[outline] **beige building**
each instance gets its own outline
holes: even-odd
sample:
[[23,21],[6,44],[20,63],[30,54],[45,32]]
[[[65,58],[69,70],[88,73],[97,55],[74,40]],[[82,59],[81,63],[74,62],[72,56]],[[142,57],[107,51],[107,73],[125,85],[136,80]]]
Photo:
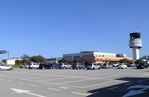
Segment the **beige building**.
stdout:
[[9,58],[11,59],[7,59],[3,60],[5,64],[11,65],[11,66],[15,65],[17,59],[18,60],[23,60],[20,58]]
[[121,54],[107,53],[100,52],[94,51],[83,51],[79,53],[68,54],[64,54],[63,57],[65,60],[69,61],[73,61],[74,60],[78,62],[90,62],[101,63],[111,61],[118,61],[122,59],[130,59],[131,61],[131,58],[127,57],[126,54]]

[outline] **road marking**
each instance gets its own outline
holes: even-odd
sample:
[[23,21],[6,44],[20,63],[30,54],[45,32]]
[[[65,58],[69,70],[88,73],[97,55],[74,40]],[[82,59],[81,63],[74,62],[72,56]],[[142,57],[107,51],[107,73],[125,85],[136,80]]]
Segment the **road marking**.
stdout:
[[67,89],[67,87],[59,87],[62,89]]
[[106,83],[95,84],[87,86],[81,87],[84,88],[88,88],[96,86],[102,86],[100,85],[104,86],[102,85],[107,85],[110,86],[107,84],[112,84],[113,85],[119,83],[117,82],[122,83],[127,82],[125,81],[113,80],[112,81],[104,82]]
[[23,85],[25,84],[22,82],[18,82],[18,84]]
[[128,97],[140,94],[145,93],[144,91],[131,90],[130,92],[129,92],[123,96],[121,97]]
[[[109,83],[119,82],[123,82],[121,83],[126,82],[128,81],[123,81],[115,80],[113,81],[112,79],[112,81],[99,84],[95,84],[87,86],[81,87],[79,86],[67,85],[64,86],[76,88],[82,88],[80,89],[84,88],[88,88],[93,87],[99,85],[105,85]],[[61,86],[63,85],[58,83],[44,82],[38,81],[26,79],[21,79],[17,77],[7,77],[5,78],[10,78],[20,80],[33,82],[45,84],[51,84]]]
[[35,87],[39,87],[39,85],[31,85],[29,86]]
[[[74,76],[74,77],[70,75],[57,74],[50,75],[48,74],[38,74],[38,77],[39,75],[44,76],[53,77],[51,76],[57,77],[55,76],[60,77],[67,77],[70,78],[68,77],[73,78],[83,78],[87,76]],[[19,74],[23,74],[28,75],[28,74],[31,75],[35,75],[36,77],[37,74],[31,73],[26,73],[28,72],[22,73],[24,72],[19,72]],[[17,72],[13,72],[14,74],[18,74]]]
[[[21,79],[17,77],[5,77],[8,78],[15,79],[23,81],[35,82],[36,83],[47,84],[54,85],[63,86],[59,83],[55,83],[47,82],[38,81],[26,79]],[[70,85],[64,85],[68,87],[78,88],[82,88],[82,87]]]
[[111,90],[118,88],[116,85],[115,87],[112,87],[108,89]]
[[[35,83],[48,84],[52,85],[63,86],[59,83],[55,83],[47,82],[38,81],[27,79],[21,79],[17,77],[7,77],[3,76],[6,78],[15,79],[23,81],[35,82]],[[82,87],[70,85],[66,85],[64,86],[75,88],[82,88]]]
[[67,76],[65,77],[56,78],[44,80],[39,80],[42,81],[46,82],[48,81],[59,80],[68,79],[75,78],[73,79],[77,78],[75,79],[80,78],[86,78],[81,76],[79,77]]
[[[59,84],[63,84],[72,83],[79,82],[91,80],[95,80],[104,79],[108,79],[110,77],[114,78],[119,76],[123,76],[122,75],[118,75],[112,76],[109,75],[105,76],[107,78],[101,78],[103,77],[99,78],[95,76],[90,78],[83,78],[79,80],[68,81],[62,82]],[[127,74],[122,74],[125,75]]]
[[127,93],[123,96],[121,97],[128,97],[140,94],[146,93],[145,90],[149,89],[149,85],[134,85],[136,86],[131,86],[127,88],[127,90],[134,89],[140,89],[138,90],[132,90]]
[[38,94],[32,93],[28,90],[18,89],[14,88],[10,88],[11,90],[19,94],[23,94],[22,93],[34,96],[39,97],[45,97],[47,96],[43,96]]
[[52,79],[42,80],[39,80],[45,82],[49,81],[58,80],[68,79],[70,78],[56,78]]
[[59,89],[52,88],[48,88],[49,90],[60,91]]
[[87,78],[87,79],[75,80],[76,81],[72,80],[74,81],[69,81],[61,82],[61,84],[72,83],[85,81],[97,79],[102,79],[100,78]]
[[[17,79],[17,80],[30,81],[30,82],[42,83],[42,84],[52,84],[52,85],[64,86],[61,84],[60,83],[43,82],[43,81],[31,80],[31,79],[23,79],[24,78],[21,79],[17,77],[6,77],[6,78]],[[82,89],[82,88],[89,88],[89,87],[93,87],[98,85],[106,85],[107,83],[111,83],[111,84],[114,82],[115,82],[115,81],[113,81],[111,82],[111,81],[106,83],[101,83],[101,84],[93,84],[94,85],[84,86],[84,87],[81,86],[73,86],[73,85],[64,85],[68,87],[72,87],[72,88],[79,88],[80,89],[81,88]],[[102,79],[102,78],[91,78],[91,79]],[[124,81],[124,82],[127,82],[127,81]],[[103,78],[104,80],[105,78]],[[118,81],[116,81],[117,83]],[[5,76],[4,76],[5,77]],[[106,78],[107,79],[107,78]],[[122,82],[122,81],[121,82]]]
[[12,82],[12,80],[7,80],[7,82]]
[[[84,81],[93,80],[105,79],[109,79],[109,77],[116,77],[121,75],[112,76],[106,75],[108,76],[104,76],[107,78],[104,78],[100,77],[100,78],[94,76],[94,77],[89,78],[85,78],[78,80],[72,81],[68,81],[62,82],[59,84],[71,83],[80,82]],[[125,73],[125,75],[126,75],[126,74]]]
[[127,85],[132,85],[134,83],[126,83],[128,84],[124,84],[126,85],[129,86]]
[[73,92],[71,93],[84,96],[88,96],[92,94],[93,93],[81,93],[77,92]]
[[127,89],[129,90],[129,89],[142,88],[141,90],[144,90],[149,89],[149,85],[134,85],[136,86],[131,86]]

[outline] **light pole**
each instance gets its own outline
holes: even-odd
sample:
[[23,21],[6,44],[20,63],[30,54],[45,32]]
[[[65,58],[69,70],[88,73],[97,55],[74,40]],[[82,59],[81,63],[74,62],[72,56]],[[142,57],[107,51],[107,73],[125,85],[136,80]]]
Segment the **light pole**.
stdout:
[[9,51],[5,51],[7,52],[7,59],[9,59]]

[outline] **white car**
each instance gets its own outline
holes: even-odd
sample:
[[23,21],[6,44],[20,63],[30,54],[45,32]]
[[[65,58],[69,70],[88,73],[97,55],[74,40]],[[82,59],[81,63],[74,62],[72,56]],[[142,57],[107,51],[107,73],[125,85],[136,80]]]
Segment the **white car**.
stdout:
[[96,68],[96,70],[101,68],[102,67],[98,64],[92,63],[93,64],[88,64],[87,66],[87,70],[92,69],[90,70],[95,70]]
[[4,64],[0,64],[0,70],[12,70],[13,69],[10,65]]
[[65,64],[63,63],[61,67],[63,69],[71,69],[72,67],[72,65],[70,64]]
[[29,69],[38,69],[39,68],[39,64],[37,63],[31,63],[31,66],[30,64]]
[[113,67],[118,67],[119,63],[113,63]]
[[77,63],[76,68],[79,69],[85,69],[85,65],[83,64],[81,64]]
[[118,69],[126,69],[127,67],[128,66],[124,64],[120,64],[119,66],[118,64]]

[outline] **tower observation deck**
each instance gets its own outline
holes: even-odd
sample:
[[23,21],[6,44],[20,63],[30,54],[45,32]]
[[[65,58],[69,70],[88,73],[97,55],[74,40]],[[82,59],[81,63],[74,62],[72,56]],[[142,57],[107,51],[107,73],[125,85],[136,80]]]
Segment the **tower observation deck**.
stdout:
[[142,48],[142,43],[141,34],[138,32],[132,32],[134,33],[130,33],[129,47],[132,48],[133,56],[134,61],[135,60],[139,59],[139,49]]

